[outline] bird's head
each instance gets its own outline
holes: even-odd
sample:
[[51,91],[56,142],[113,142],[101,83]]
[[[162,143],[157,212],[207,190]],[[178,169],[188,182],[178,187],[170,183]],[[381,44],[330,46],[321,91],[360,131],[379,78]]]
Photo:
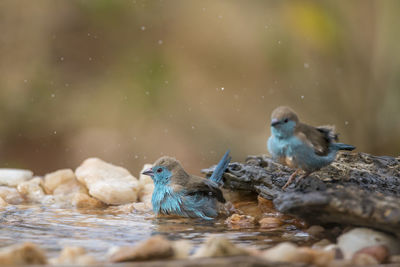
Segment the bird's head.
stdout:
[[299,121],[299,120],[296,114],[293,110],[288,107],[284,106],[280,106],[273,111],[271,117],[271,131],[273,135],[282,138],[288,137],[292,135],[296,126]]
[[166,156],[159,158],[155,163],[154,162],[153,167],[152,167],[142,172],[142,174],[150,176],[153,180],[155,184],[168,184],[171,180],[172,175],[173,177],[173,173],[177,172],[181,167],[180,163],[176,159]]

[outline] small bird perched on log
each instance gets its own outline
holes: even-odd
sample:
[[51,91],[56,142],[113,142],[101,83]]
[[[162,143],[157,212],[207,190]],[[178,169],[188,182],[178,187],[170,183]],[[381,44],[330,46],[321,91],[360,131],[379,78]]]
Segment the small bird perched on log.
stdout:
[[267,144],[268,150],[274,159],[285,165],[296,169],[282,189],[286,189],[293,181],[298,173],[303,170],[304,174],[299,177],[298,181],[308,176],[313,172],[318,170],[334,161],[339,150],[347,150],[351,151],[355,149],[354,146],[341,143],[336,143],[338,136],[334,131],[334,126],[325,126],[315,127],[299,122],[298,117],[294,111],[288,107],[280,106],[273,111],[271,117],[271,135],[268,140]]
[[191,175],[185,172],[180,162],[173,158],[169,157],[162,157],[155,162],[152,168],[145,170],[142,174],[148,175],[153,179],[155,186],[152,197],[153,211],[157,214],[177,215],[185,217],[200,218],[210,220],[217,217],[219,209],[219,203],[226,203],[219,186],[223,185],[222,177],[231,159],[228,150],[220,161],[209,179]]

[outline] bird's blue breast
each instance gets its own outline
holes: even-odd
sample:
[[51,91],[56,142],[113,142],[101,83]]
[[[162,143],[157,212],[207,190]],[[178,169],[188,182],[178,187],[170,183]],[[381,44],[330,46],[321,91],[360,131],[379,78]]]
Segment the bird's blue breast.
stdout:
[[275,158],[289,158],[291,162],[293,162],[294,167],[298,167],[306,171],[314,171],[319,169],[327,165],[332,162],[335,158],[337,150],[331,149],[329,153],[325,156],[321,156],[316,154],[313,147],[305,143],[301,140],[295,136],[293,136],[286,138],[278,138],[271,136],[268,141],[268,149],[271,155]]
[[156,183],[153,193],[152,197],[152,201],[153,211],[157,214],[173,214],[182,215],[181,207],[182,203],[181,197],[179,193],[175,193],[172,188],[168,185],[157,185]]

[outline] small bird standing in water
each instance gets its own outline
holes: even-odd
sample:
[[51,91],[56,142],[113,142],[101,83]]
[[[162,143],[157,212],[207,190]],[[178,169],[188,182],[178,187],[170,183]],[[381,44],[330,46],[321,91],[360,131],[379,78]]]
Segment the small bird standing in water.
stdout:
[[157,214],[177,215],[185,217],[200,218],[210,220],[217,217],[219,209],[219,203],[226,203],[219,186],[223,185],[222,177],[231,159],[228,150],[220,161],[209,179],[187,174],[184,170],[179,161],[170,157],[162,157],[155,162],[152,168],[146,170],[142,173],[149,176],[153,179],[155,186],[152,197],[153,211]]
[[298,173],[303,170],[304,174],[299,177],[298,181],[308,176],[313,172],[318,170],[334,161],[339,150],[347,150],[351,151],[355,149],[354,146],[341,143],[336,143],[338,137],[334,130],[334,126],[327,126],[313,127],[300,122],[295,112],[291,109],[284,106],[280,106],[273,111],[271,117],[271,135],[268,140],[267,144],[268,150],[274,159],[278,160],[279,162],[297,170],[292,174],[287,182],[281,189],[287,188],[293,181]]

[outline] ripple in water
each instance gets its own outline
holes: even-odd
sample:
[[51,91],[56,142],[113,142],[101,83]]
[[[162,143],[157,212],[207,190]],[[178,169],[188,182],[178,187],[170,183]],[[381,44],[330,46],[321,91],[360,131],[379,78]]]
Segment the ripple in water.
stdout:
[[235,243],[262,248],[266,248],[283,241],[288,241],[286,236],[295,237],[295,243],[305,243],[309,236],[289,227],[282,229],[264,229],[254,228],[235,230],[230,229],[224,224],[224,220],[208,221],[184,218],[155,218],[153,213],[125,213],[100,210],[84,210],[59,208],[30,205],[20,205],[16,206],[9,206],[0,212],[0,246],[7,246],[22,242],[32,242],[45,249],[49,257],[55,257],[64,246],[82,246],[90,253],[95,255],[99,259],[104,259],[108,249],[114,246],[123,246],[132,245],[155,234],[162,234],[173,240],[185,239],[190,240],[193,245],[197,246],[205,241],[209,234],[224,235]]

